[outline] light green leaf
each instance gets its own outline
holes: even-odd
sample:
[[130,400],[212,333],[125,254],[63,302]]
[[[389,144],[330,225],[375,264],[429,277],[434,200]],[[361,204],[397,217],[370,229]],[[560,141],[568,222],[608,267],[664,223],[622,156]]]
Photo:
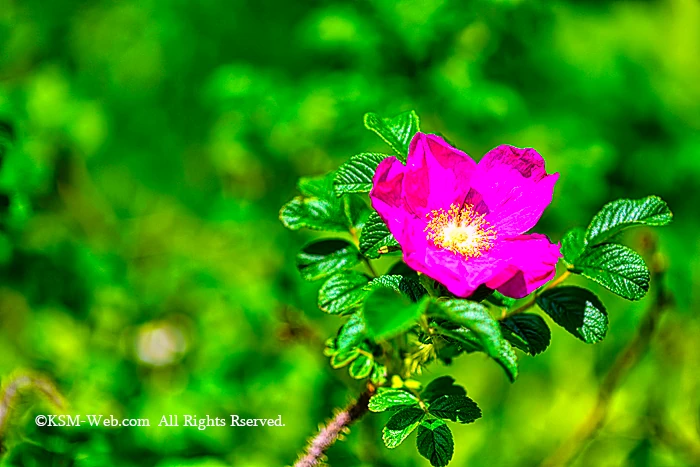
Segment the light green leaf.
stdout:
[[427,294],[425,288],[416,280],[409,276],[395,275],[384,275],[374,279],[367,285],[366,290],[373,290],[381,287],[385,288],[389,288],[404,295],[416,303],[418,301]]
[[319,291],[318,300],[319,308],[325,312],[331,314],[344,314],[352,311],[361,305],[362,301],[367,294],[364,288],[369,282],[369,278],[365,275],[354,271],[344,271],[329,278],[324,284]]
[[434,420],[425,420],[419,425],[417,435],[416,442],[419,453],[424,457],[429,460],[433,467],[446,467],[452,458],[454,451],[454,443],[451,431],[443,420],[436,419]]
[[640,300],[649,290],[650,275],[642,257],[636,252],[625,246],[617,244],[602,244],[586,250],[582,256],[578,259],[572,272],[580,274],[600,284],[615,293],[629,300]]
[[551,333],[544,319],[538,315],[530,313],[523,313],[510,316],[500,321],[504,337],[514,346],[534,356],[544,351],[549,345],[551,338]]
[[400,160],[405,161],[407,156],[410,142],[415,133],[420,131],[419,120],[418,115],[413,111],[408,111],[401,114],[393,118],[383,118],[374,113],[367,113],[364,118],[365,127],[374,132],[382,138],[397,154]]
[[443,376],[435,379],[428,384],[423,390],[421,394],[422,399],[429,404],[433,402],[436,399],[446,395],[466,396],[466,390],[461,386],[455,384],[455,380],[450,376]]
[[636,225],[662,226],[671,222],[672,214],[667,204],[657,196],[649,196],[645,198],[635,200],[627,199],[619,199],[605,205],[596,215],[591,222],[586,232],[585,239],[590,245],[602,242],[624,229]]
[[370,400],[368,406],[370,411],[375,412],[383,412],[390,409],[396,409],[411,406],[418,406],[419,402],[415,396],[409,392],[401,389],[389,388],[378,388],[377,392]]
[[338,351],[331,356],[330,363],[333,368],[337,369],[345,366],[349,364],[353,361],[360,355],[359,348],[355,347],[356,348],[350,348]]
[[406,407],[395,413],[388,421],[383,430],[383,440],[387,448],[393,449],[400,445],[419,424],[426,414],[422,409],[415,407]]
[[[511,381],[515,381],[518,373],[517,358],[509,342],[503,337],[499,324],[489,313],[486,307],[478,303],[466,300],[452,299],[437,303],[438,309],[442,310],[445,318],[467,329],[478,342],[484,352],[498,362],[503,367]],[[468,337],[464,340],[465,345],[475,345],[473,340]],[[459,338],[459,334],[452,331],[450,336]]]
[[434,401],[429,408],[429,412],[433,415],[442,419],[446,419],[465,424],[472,423],[482,416],[481,411],[475,402],[465,395],[443,395]]
[[413,302],[405,296],[390,288],[384,287],[378,287],[373,290],[364,301],[364,316],[369,335],[377,339],[385,339],[401,333],[411,327],[424,310],[424,306]]
[[306,280],[312,281],[328,277],[343,270],[351,268],[360,262],[360,256],[356,246],[347,241],[339,239],[325,239],[313,242],[304,247],[297,257],[296,265],[302,277]]
[[595,343],[600,341],[605,337],[608,327],[608,316],[605,308],[598,298],[591,292],[583,288],[572,286],[562,286],[547,290],[537,297],[537,303],[553,320],[579,339],[587,343]]
[[388,247],[399,248],[399,244],[389,231],[386,225],[376,212],[372,212],[369,217],[362,230],[359,244],[360,252],[369,258],[375,259],[380,257],[379,249],[384,246]]
[[373,178],[378,165],[381,161],[389,156],[385,154],[373,153],[362,153],[352,157],[337,170],[334,180],[335,189],[338,195],[349,193],[366,193],[371,191]]
[[366,325],[363,317],[361,313],[355,312],[339,330],[336,338],[335,345],[336,350],[341,351],[351,349],[360,345],[366,338]]
[[586,246],[585,235],[585,230],[581,228],[574,228],[566,233],[562,239],[561,252],[566,262],[573,266],[584,250]]
[[360,354],[352,363],[349,369],[349,374],[352,378],[357,379],[362,379],[366,378],[371,374],[374,364],[374,360],[366,355]]

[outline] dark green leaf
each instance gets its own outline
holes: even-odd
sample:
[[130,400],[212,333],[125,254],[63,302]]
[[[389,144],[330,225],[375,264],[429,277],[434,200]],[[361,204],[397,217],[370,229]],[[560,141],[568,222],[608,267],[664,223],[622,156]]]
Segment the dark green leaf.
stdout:
[[339,351],[351,349],[360,345],[366,339],[366,325],[363,317],[361,313],[358,312],[350,316],[349,320],[339,329],[335,344],[335,348]]
[[300,272],[302,277],[306,280],[312,281],[324,278],[354,266],[360,262],[360,257],[359,252],[353,244],[345,240],[337,239],[325,239],[313,242],[304,247],[301,252],[297,255],[297,267]]
[[444,395],[435,400],[429,407],[429,412],[435,416],[444,419],[448,419],[452,421],[467,424],[473,422],[482,416],[481,411],[475,402],[465,395]]
[[411,406],[418,406],[419,402],[415,396],[409,392],[401,389],[387,388],[379,388],[374,396],[370,399],[368,407],[371,412],[382,412],[391,409],[396,409]]
[[[471,301],[454,299],[437,303],[438,309],[442,310],[445,318],[452,322],[464,327],[471,332],[478,341],[483,351],[498,362],[504,369],[511,381],[515,381],[518,373],[517,358],[509,342],[503,338],[498,322],[494,320],[485,306]],[[454,337],[456,333],[450,333]]]
[[371,374],[374,364],[374,360],[366,355],[360,353],[350,366],[349,371],[349,375],[355,379],[362,379],[366,378]]
[[586,246],[584,229],[580,228],[574,228],[566,233],[562,239],[562,243],[561,252],[566,262],[572,265],[574,264],[583,252]]
[[415,133],[420,131],[418,115],[413,111],[409,111],[401,114],[393,118],[383,118],[374,113],[367,113],[364,118],[365,127],[374,132],[382,138],[397,154],[402,161],[405,161],[407,156],[410,142]]
[[572,334],[586,343],[593,343],[601,341],[605,337],[608,326],[608,318],[605,308],[598,298],[591,292],[583,288],[572,286],[563,286],[547,290],[537,297],[537,303],[555,322],[563,327]]
[[645,198],[635,200],[627,199],[619,199],[605,205],[592,220],[586,232],[585,239],[590,244],[595,244],[604,241],[624,229],[636,225],[662,226],[671,222],[672,214],[667,204],[660,198],[656,196],[649,196]]
[[436,399],[446,395],[466,396],[466,390],[461,386],[455,384],[455,380],[450,376],[443,376],[435,379],[428,384],[423,390],[421,394],[422,399],[429,404],[433,402]]
[[454,451],[454,444],[451,431],[443,420],[424,420],[418,427],[417,437],[416,441],[418,450],[421,455],[430,461],[431,465],[435,467],[443,467],[447,465],[452,458]]
[[329,278],[324,284],[319,291],[318,302],[320,309],[331,314],[343,314],[355,310],[361,303],[368,292],[363,289],[369,282],[369,278],[363,274],[353,271],[344,271]]
[[387,448],[392,449],[400,445],[417,426],[426,415],[422,409],[415,407],[406,407],[395,413],[388,421],[383,430],[383,440]]
[[279,215],[280,219],[285,226],[292,230],[298,230],[302,228],[308,228],[314,230],[337,231],[346,231],[350,227],[345,215],[339,215],[339,210],[334,206],[324,201],[317,198],[311,198],[297,197],[283,206]]
[[615,293],[629,300],[640,300],[649,290],[650,275],[642,257],[636,252],[625,246],[617,244],[602,244],[586,250],[584,254],[577,260],[576,267],[571,271],[582,275],[600,284]]
[[334,180],[335,189],[338,194],[353,193],[366,193],[372,190],[372,180],[378,165],[384,159],[389,156],[385,154],[373,153],[363,153],[352,157],[337,170]]
[[413,280],[419,284],[419,278],[417,272],[409,267],[404,261],[400,260],[393,264],[387,273],[390,276],[394,275],[401,276],[405,276]]
[[424,307],[411,301],[405,296],[390,288],[384,287],[378,287],[373,290],[364,301],[364,316],[368,331],[371,336],[377,339],[385,339],[401,333],[411,327],[423,311]]
[[538,315],[529,313],[522,313],[513,315],[502,320],[501,325],[504,336],[516,347],[532,355],[536,355],[544,351],[549,345],[551,338],[551,333],[544,319]]
[[399,248],[399,244],[389,231],[386,225],[376,212],[372,212],[369,217],[362,230],[359,244],[360,252],[369,258],[375,259],[380,257],[379,248],[384,247],[388,247]]
[[384,275],[371,281],[366,288],[368,290],[373,290],[377,288],[390,288],[404,295],[413,301],[416,302],[426,295],[426,289],[417,281],[409,276],[393,275]]

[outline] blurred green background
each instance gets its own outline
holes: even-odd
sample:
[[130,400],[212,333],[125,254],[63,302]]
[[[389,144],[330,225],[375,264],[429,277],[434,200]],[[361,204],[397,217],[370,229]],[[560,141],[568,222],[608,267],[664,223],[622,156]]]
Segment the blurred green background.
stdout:
[[[388,149],[361,125],[366,111],[389,115],[415,108],[426,132],[439,132],[476,158],[500,143],[536,148],[561,176],[553,202],[537,228],[557,241],[569,227],[585,224],[604,203],[615,198],[660,194],[675,212],[674,224],[658,231],[660,250],[670,267],[666,280],[678,305],[666,315],[648,353],[616,394],[609,422],[576,465],[692,465],[686,455],[644,429],[650,412],[658,412],[675,431],[697,444],[700,432],[700,349],[696,309],[700,301],[700,196],[700,4],[695,0],[639,1],[524,1],[388,0],[287,2],[279,1],[158,1],[0,0],[0,120],[13,123],[14,142],[0,168],[0,375],[5,383],[16,369],[36,370],[53,379],[75,413],[158,419],[164,414],[284,416],[285,428],[36,428],[32,417],[54,409],[29,395],[16,407],[6,432],[4,466],[279,466],[291,464],[317,425],[359,393],[361,384],[332,369],[320,350],[341,321],[315,309],[316,284],[303,284],[293,267],[294,251],[313,234],[287,232],[276,218],[281,205],[295,195],[296,177],[330,171],[356,152]],[[535,466],[573,432],[593,406],[600,378],[632,336],[651,298],[633,304],[595,287],[609,307],[611,325],[607,340],[590,347],[554,327],[551,349],[534,359],[520,353],[521,377],[511,386],[498,366],[480,355],[462,357],[450,368],[435,367],[425,380],[449,371],[480,405],[485,417],[473,425],[453,427],[456,439],[455,466]],[[381,415],[373,415],[356,425],[346,440],[329,450],[330,466],[425,466],[411,440],[392,452],[381,446]],[[634,246],[655,231],[636,230],[626,238]]]

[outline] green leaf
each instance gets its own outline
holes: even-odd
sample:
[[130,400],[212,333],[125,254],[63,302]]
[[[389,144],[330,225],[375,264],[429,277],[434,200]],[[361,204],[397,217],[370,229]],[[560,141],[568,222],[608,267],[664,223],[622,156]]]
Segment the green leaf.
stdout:
[[574,228],[566,233],[562,239],[562,243],[561,252],[566,262],[573,266],[585,249],[586,245],[585,236],[585,230],[581,228]]
[[384,287],[378,287],[371,292],[365,300],[364,305],[364,316],[368,331],[371,336],[377,339],[385,339],[401,333],[411,327],[423,311],[424,307],[411,301],[405,296],[390,288]]
[[396,409],[411,406],[418,406],[419,402],[415,396],[409,392],[401,389],[387,388],[378,388],[377,392],[370,400],[368,406],[369,410],[373,412],[383,412],[390,409]]
[[538,315],[530,313],[523,313],[510,316],[500,321],[504,336],[514,346],[534,356],[544,351],[550,343],[551,335],[549,328],[543,318]]
[[387,448],[393,449],[401,444],[419,424],[426,414],[422,409],[415,407],[407,407],[395,413],[388,421],[383,430],[383,440]]
[[[447,319],[468,329],[478,341],[483,351],[499,363],[503,368],[511,381],[515,381],[518,373],[517,358],[509,342],[503,338],[499,324],[489,313],[486,307],[478,303],[465,300],[452,299],[436,303]],[[465,344],[475,344],[467,338]],[[458,337],[457,333],[451,332],[452,337]]]
[[506,297],[499,292],[494,290],[492,294],[488,295],[485,300],[497,306],[504,308],[510,308],[514,304],[516,300],[510,297]]
[[335,174],[331,173],[325,176],[300,179],[298,186],[304,196],[299,196],[283,206],[279,215],[280,219],[285,226],[292,230],[307,228],[314,230],[337,231],[347,231],[351,228],[358,227],[368,211],[367,205],[360,199],[354,196],[338,198],[332,183]]
[[373,153],[362,153],[352,157],[337,170],[334,180],[335,190],[338,195],[349,193],[366,193],[371,191],[373,177],[380,162],[389,156],[385,154]]
[[624,229],[636,225],[662,226],[672,222],[672,213],[667,204],[660,198],[656,196],[649,196],[645,198],[635,200],[627,199],[619,199],[605,205],[596,215],[591,222],[586,232],[585,239],[590,245],[602,242]]
[[389,288],[404,295],[413,301],[416,302],[425,296],[427,292],[423,286],[416,280],[409,276],[393,275],[384,275],[374,279],[367,285],[366,290],[373,290],[379,288]]
[[349,364],[353,361],[360,355],[359,348],[355,347],[356,348],[351,348],[340,350],[335,353],[331,356],[330,363],[333,368],[337,369],[345,366]]
[[576,265],[572,272],[580,274],[600,284],[615,293],[629,300],[640,300],[649,290],[650,275],[642,257],[636,252],[625,246],[617,244],[602,244],[586,250],[584,254],[577,260]]
[[345,240],[337,239],[325,239],[313,242],[304,247],[297,257],[296,265],[301,275],[305,280],[312,281],[324,278],[354,266],[360,262],[360,257],[359,252],[353,244]]
[[426,402],[430,404],[436,399],[446,395],[466,396],[466,390],[461,386],[455,384],[455,380],[450,376],[443,376],[435,379],[428,384],[423,390],[420,397]]
[[429,407],[429,412],[433,415],[442,419],[446,419],[464,424],[471,423],[482,417],[481,411],[475,402],[465,395],[444,395],[435,400]]
[[389,231],[386,225],[376,212],[372,212],[369,217],[362,230],[359,244],[360,252],[369,258],[375,259],[380,257],[379,248],[386,246],[389,247],[399,248],[399,244]]
[[329,278],[319,290],[318,301],[319,308],[325,312],[331,314],[344,314],[355,310],[361,303],[367,293],[363,288],[369,283],[369,279],[366,275],[353,271],[344,271]]
[[360,345],[366,338],[366,324],[361,313],[358,312],[350,316],[347,322],[339,329],[335,344],[335,350],[342,351],[354,348]]
[[416,442],[419,453],[424,457],[429,460],[432,466],[437,467],[443,467],[447,465],[452,458],[454,451],[454,444],[451,431],[443,420],[424,420],[418,427]]
[[415,133],[420,131],[418,115],[414,111],[411,111],[400,114],[393,118],[383,118],[374,113],[367,113],[364,118],[365,127],[374,132],[382,138],[399,155],[399,159],[405,161],[407,156],[410,142]]
[[608,319],[606,309],[597,297],[591,292],[583,288],[572,286],[562,286],[545,291],[536,298],[538,304],[553,320],[579,339],[587,343],[595,343],[601,341],[606,336],[608,325]]
[[362,379],[367,378],[371,374],[374,364],[374,360],[366,355],[360,354],[352,363],[349,369],[349,374],[352,378],[357,379]]

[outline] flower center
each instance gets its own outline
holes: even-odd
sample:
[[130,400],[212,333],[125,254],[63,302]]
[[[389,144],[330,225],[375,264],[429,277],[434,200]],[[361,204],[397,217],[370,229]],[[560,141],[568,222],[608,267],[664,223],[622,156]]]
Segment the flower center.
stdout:
[[432,211],[427,215],[428,223],[424,231],[427,232],[427,237],[436,247],[460,254],[466,258],[477,257],[491,248],[496,237],[496,232],[484,218],[485,214],[477,214],[472,205],[465,205],[461,207],[452,203],[448,211],[441,209]]

